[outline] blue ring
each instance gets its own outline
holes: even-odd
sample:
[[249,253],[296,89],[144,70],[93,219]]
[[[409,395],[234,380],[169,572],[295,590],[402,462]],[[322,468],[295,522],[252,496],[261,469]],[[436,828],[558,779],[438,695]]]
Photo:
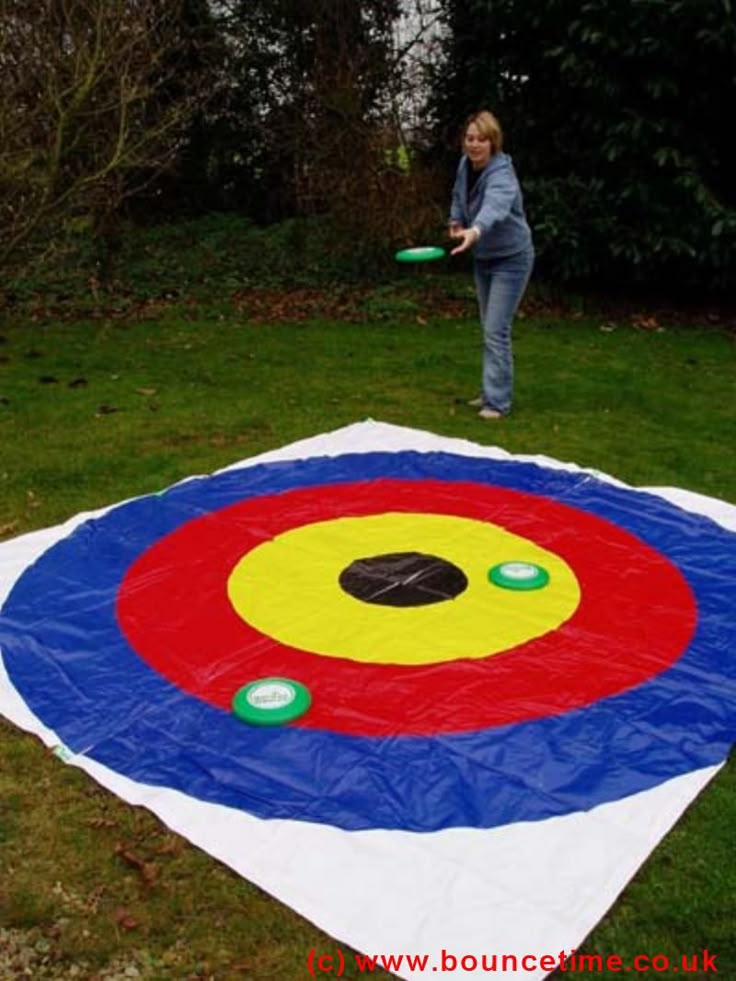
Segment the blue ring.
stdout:
[[[161,494],[136,499],[78,527],[70,536],[54,545],[19,577],[0,613],[0,647],[10,679],[37,717],[69,747],[141,783],[170,787],[200,799],[238,808],[257,816],[319,822],[351,830],[376,828],[430,831],[450,827],[489,827],[580,811],[654,787],[666,779],[724,761],[736,737],[736,595],[736,536],[708,519],[683,510],[654,495],[602,482],[587,474],[517,462],[409,451],[347,455],[258,465],[186,481]],[[128,567],[143,551],[187,521],[245,499],[294,489],[382,478],[476,482],[529,492],[593,513],[628,530],[667,557],[680,569],[696,596],[700,620],[689,648],[672,668],[636,688],[563,715],[489,729],[439,736],[362,737],[304,729],[250,729],[225,712],[183,692],[148,667],[127,644],[115,621],[115,596]]]

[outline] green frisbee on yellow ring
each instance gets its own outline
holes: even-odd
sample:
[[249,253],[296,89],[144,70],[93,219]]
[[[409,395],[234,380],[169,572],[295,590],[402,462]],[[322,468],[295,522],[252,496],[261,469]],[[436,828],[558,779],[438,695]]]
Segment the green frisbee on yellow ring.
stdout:
[[268,677],[255,680],[245,685],[236,692],[231,703],[232,711],[238,719],[249,724],[259,726],[272,726],[283,725],[300,717],[308,710],[311,704],[311,696],[309,690],[301,682],[281,677]]
[[493,584],[503,588],[522,591],[542,588],[548,584],[550,577],[546,569],[533,563],[517,561],[508,561],[494,566],[489,570],[488,577]]
[[445,255],[445,251],[442,247],[428,246],[407,248],[397,251],[395,255],[396,261],[404,263],[417,263],[431,261],[443,258]]

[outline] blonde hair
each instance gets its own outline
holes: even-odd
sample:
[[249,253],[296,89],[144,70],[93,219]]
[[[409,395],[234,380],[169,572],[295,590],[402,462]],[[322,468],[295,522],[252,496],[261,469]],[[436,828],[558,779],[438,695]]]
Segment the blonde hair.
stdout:
[[502,150],[503,142],[503,134],[500,124],[495,116],[489,110],[483,110],[470,115],[464,125],[462,132],[462,142],[464,142],[467,131],[470,125],[474,124],[483,139],[488,139],[491,145],[491,155],[494,155]]

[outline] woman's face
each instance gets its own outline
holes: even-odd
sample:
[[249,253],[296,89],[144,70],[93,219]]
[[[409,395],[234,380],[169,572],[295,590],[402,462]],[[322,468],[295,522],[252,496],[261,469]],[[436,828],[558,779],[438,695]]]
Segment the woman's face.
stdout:
[[491,155],[491,143],[490,139],[481,135],[475,123],[470,123],[466,129],[464,139],[464,149],[474,169],[482,169],[489,162]]

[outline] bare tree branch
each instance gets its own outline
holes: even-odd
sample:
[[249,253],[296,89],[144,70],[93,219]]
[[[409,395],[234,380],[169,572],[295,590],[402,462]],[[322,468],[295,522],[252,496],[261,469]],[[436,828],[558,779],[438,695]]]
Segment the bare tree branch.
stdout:
[[180,147],[186,125],[205,96],[205,81],[190,70],[183,58],[187,44],[181,17],[183,0],[37,0],[36,4],[15,0],[0,0],[0,72],[4,81],[0,95],[0,264],[51,222],[62,223],[72,215],[85,215],[94,221],[114,211],[131,189],[167,167]]

